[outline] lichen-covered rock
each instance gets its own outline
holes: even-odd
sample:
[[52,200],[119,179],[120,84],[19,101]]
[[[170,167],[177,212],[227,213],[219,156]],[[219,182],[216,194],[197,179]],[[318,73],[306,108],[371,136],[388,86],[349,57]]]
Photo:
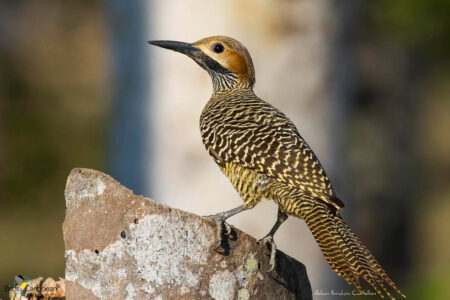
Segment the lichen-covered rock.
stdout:
[[251,237],[235,228],[229,239],[225,240],[221,249],[215,251],[216,231],[213,223],[198,216],[162,205],[147,198],[137,196],[110,177],[100,172],[86,169],[74,169],[69,176],[65,193],[67,209],[63,228],[66,253],[66,269],[65,288],[67,299],[251,299],[312,299],[310,285],[303,265],[281,252],[277,252],[277,267],[272,273],[266,273],[269,259],[268,252]]

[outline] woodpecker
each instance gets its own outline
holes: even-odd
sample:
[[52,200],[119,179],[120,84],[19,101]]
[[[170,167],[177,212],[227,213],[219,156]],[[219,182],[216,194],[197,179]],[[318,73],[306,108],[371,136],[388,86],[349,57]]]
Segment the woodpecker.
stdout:
[[252,208],[264,198],[270,199],[276,202],[278,206],[277,220],[267,235],[259,241],[271,248],[270,271],[274,269],[276,246],[273,238],[280,225],[290,216],[298,217],[305,221],[332,269],[349,283],[361,291],[360,278],[368,282],[382,298],[386,295],[394,300],[389,291],[389,286],[401,296],[405,297],[374,257],[342,219],[339,212],[345,205],[336,195],[330,181],[317,157],[299,133],[294,123],[275,107],[256,96],[253,90],[255,82],[255,71],[249,52],[242,44],[233,38],[222,36],[213,36],[191,43],[162,40],[149,42],[150,44],[185,54],[207,71],[212,79],[213,93],[200,115],[200,131],[205,148],[222,171],[229,179],[243,201],[243,205],[209,217],[217,223],[217,245],[220,247],[224,226],[228,234],[231,227],[224,221],[233,215]]

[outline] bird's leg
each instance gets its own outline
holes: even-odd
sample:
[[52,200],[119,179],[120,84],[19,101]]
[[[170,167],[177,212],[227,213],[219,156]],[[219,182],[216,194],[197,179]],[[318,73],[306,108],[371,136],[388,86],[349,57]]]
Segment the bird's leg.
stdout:
[[213,215],[205,216],[205,218],[209,219],[215,222],[217,230],[217,247],[215,248],[219,248],[222,242],[223,227],[224,228],[225,226],[225,234],[228,234],[227,235],[231,233],[231,228],[229,224],[225,222],[226,219],[248,209],[252,208],[244,205],[242,205],[235,208],[228,211],[227,211]]
[[279,209],[278,210],[277,219],[275,223],[272,228],[266,236],[258,241],[260,244],[262,241],[263,245],[271,244],[270,245],[271,254],[270,261],[270,269],[266,272],[271,272],[275,267],[275,261],[276,249],[277,251],[276,245],[274,241],[274,235],[283,222],[288,218],[288,215],[287,215]]

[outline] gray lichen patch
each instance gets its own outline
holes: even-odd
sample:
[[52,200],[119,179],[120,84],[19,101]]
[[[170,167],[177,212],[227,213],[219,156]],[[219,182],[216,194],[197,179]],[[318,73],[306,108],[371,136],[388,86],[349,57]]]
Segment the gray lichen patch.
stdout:
[[[129,226],[129,235],[98,251],[84,250],[77,252],[73,250],[66,251],[66,279],[79,282],[83,287],[92,290],[93,294],[101,298],[116,292],[119,286],[126,287],[129,297],[133,297],[135,288],[139,289],[150,295],[156,290],[161,289],[181,287],[187,292],[193,287],[197,287],[201,279],[203,268],[208,259],[209,248],[214,241],[214,236],[209,228],[195,219],[184,219],[175,213],[161,215],[147,215],[136,224],[132,222]],[[126,285],[127,274],[126,270],[130,264],[135,265],[135,269],[129,278],[140,278],[139,286]],[[184,248],[179,248],[181,244]]]
[[[70,185],[71,188],[66,189],[66,195],[65,193],[66,202],[66,206],[76,206],[77,202],[82,199],[88,198],[89,199],[93,199],[97,197],[102,195],[106,187],[105,183],[101,179],[97,178],[94,180],[81,176],[78,180],[75,185]],[[73,202],[70,204],[67,202]]]
[[127,296],[125,299],[126,300],[134,300],[136,296],[136,293],[134,287],[131,283],[128,283],[127,288],[126,286]]
[[236,273],[237,283],[238,281],[239,286],[244,287],[246,287],[248,283],[248,276],[246,272],[243,268],[240,268]]
[[[168,214],[166,215],[149,215],[140,220],[138,224],[131,223],[130,228],[130,244],[127,248],[131,256],[136,259],[137,267],[140,276],[148,282],[154,284],[156,288],[169,284],[174,285],[192,287],[197,286],[201,275],[201,265],[206,264],[208,257],[208,249],[214,240],[211,230],[204,225],[201,225],[192,219],[184,220],[177,214]],[[194,273],[191,271],[194,267],[198,270]],[[180,250],[179,245],[184,245]]]
[[227,270],[222,272],[214,274],[211,278],[209,284],[209,293],[212,298],[218,300],[230,300],[234,298],[236,284],[237,280],[234,274]]
[[91,290],[94,295],[101,298],[118,290],[118,285],[112,283],[125,280],[127,276],[126,270],[116,267],[123,265],[122,258],[125,250],[122,242],[118,241],[97,254],[96,252],[89,250],[83,250],[79,252],[75,252],[74,250],[67,250],[65,254],[66,258],[66,280],[76,281],[84,287]]

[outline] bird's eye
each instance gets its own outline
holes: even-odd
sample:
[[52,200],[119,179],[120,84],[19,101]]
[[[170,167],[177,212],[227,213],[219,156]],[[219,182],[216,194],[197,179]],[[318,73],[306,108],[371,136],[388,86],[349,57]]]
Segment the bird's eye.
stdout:
[[212,46],[212,50],[216,53],[220,53],[224,52],[224,46],[222,45],[223,44],[217,43]]

